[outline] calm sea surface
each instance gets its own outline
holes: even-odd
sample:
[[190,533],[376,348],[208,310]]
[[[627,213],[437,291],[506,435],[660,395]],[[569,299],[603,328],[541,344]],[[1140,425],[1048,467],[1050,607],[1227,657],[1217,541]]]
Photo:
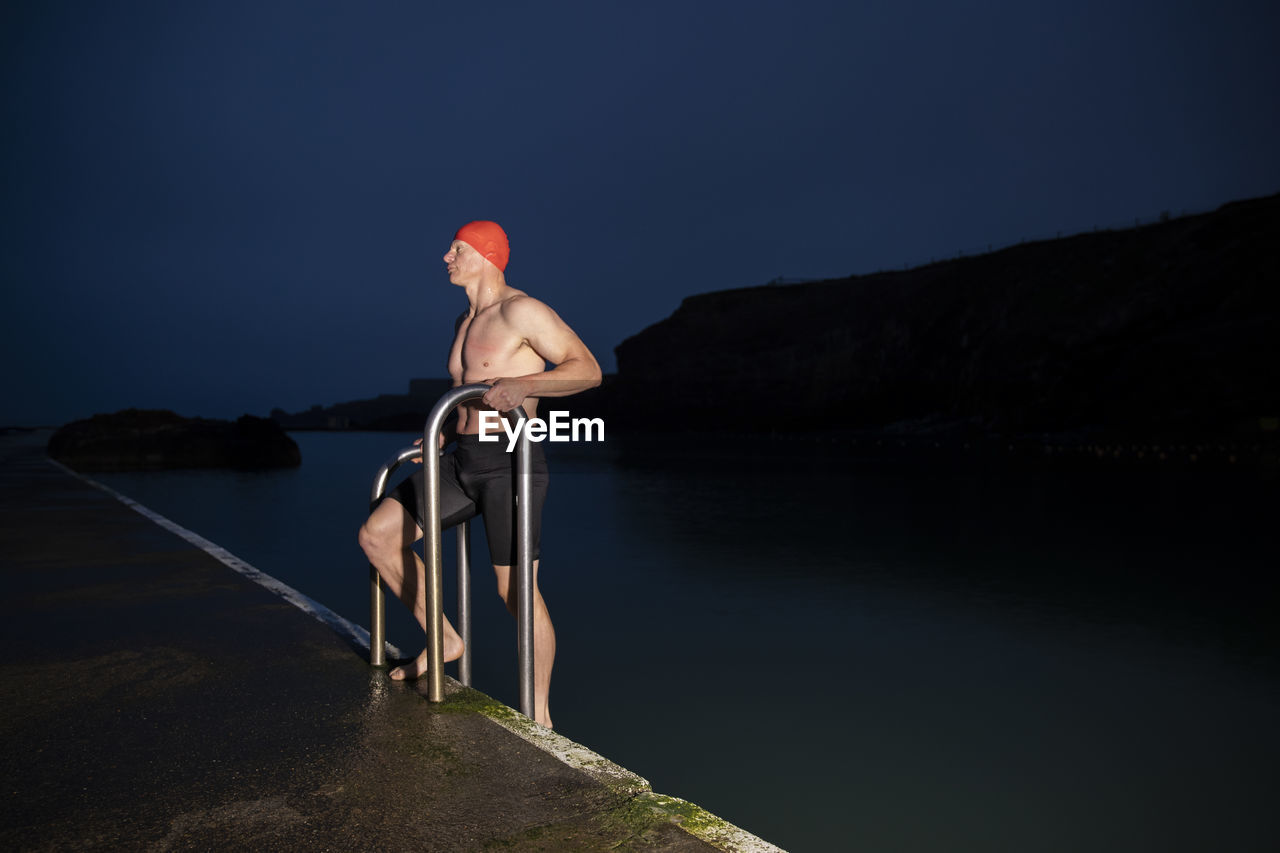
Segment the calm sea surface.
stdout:
[[[888,464],[830,454],[831,445],[610,436],[602,445],[547,445],[553,478],[544,519],[542,585],[559,637],[551,706],[557,730],[649,779],[657,791],[688,799],[789,850],[964,851],[1081,851],[1273,850],[1280,830],[1280,637],[1276,615],[1280,543],[1276,481],[1238,473],[1136,471],[1014,472],[922,464]],[[368,624],[367,567],[355,539],[377,468],[416,436],[382,433],[297,433],[305,462],[298,470],[266,473],[195,472],[101,475],[96,478],[213,541],[363,626]],[[518,706],[514,625],[493,590],[482,531],[475,530],[474,684],[507,704]],[[389,602],[389,638],[407,652],[422,648],[422,635],[395,602]],[[447,611],[453,613],[453,533],[445,537]]]

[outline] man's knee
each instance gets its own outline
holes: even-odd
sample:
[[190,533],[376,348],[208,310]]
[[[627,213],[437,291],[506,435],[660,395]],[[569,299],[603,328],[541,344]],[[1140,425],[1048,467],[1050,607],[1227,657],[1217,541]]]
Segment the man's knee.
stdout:
[[497,593],[510,610],[514,607],[514,600],[512,594],[515,588],[512,579],[512,571],[510,567],[504,566],[494,565]]
[[[517,571],[515,567],[494,565],[498,594],[510,609],[516,606],[518,592]],[[536,594],[538,584],[538,571],[541,560],[533,560],[533,585]]]
[[358,543],[364,553],[371,559],[384,551],[384,537],[380,536],[371,526],[368,519],[358,530]]
[[505,597],[506,593],[510,586],[511,571],[510,567],[494,565],[495,577],[499,595]]
[[395,502],[387,501],[370,515],[358,530],[358,542],[365,554],[372,559],[402,550],[406,547],[405,538],[405,524],[394,510],[400,505],[396,504],[391,509],[387,506]]

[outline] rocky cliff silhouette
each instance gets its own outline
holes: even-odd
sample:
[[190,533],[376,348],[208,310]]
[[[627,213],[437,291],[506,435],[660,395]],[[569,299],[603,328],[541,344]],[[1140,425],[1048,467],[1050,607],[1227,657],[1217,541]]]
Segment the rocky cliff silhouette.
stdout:
[[613,429],[664,427],[742,431],[883,430],[904,434],[1007,436],[1046,433],[1168,440],[1234,439],[1273,435],[1280,410],[1280,274],[1280,201],[1280,195],[1225,205],[1217,211],[1120,231],[1105,231],[1028,244],[908,270],[795,285],[754,287],[690,296],[674,314],[617,346],[618,375],[607,400]]

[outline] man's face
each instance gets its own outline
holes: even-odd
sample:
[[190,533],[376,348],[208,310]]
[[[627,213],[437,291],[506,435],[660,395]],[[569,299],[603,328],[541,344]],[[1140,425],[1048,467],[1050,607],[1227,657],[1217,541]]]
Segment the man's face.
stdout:
[[449,250],[443,257],[450,277],[450,281],[456,285],[463,285],[478,278],[481,274],[487,261],[476,249],[466,242],[460,240],[456,240],[451,243]]

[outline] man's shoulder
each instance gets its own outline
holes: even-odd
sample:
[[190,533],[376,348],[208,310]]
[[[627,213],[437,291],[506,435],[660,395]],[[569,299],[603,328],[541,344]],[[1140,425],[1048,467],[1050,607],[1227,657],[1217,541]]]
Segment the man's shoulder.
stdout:
[[552,309],[546,304],[522,291],[518,291],[503,301],[502,306],[502,314],[508,321],[518,324],[524,322],[529,322],[550,316],[554,316]]

